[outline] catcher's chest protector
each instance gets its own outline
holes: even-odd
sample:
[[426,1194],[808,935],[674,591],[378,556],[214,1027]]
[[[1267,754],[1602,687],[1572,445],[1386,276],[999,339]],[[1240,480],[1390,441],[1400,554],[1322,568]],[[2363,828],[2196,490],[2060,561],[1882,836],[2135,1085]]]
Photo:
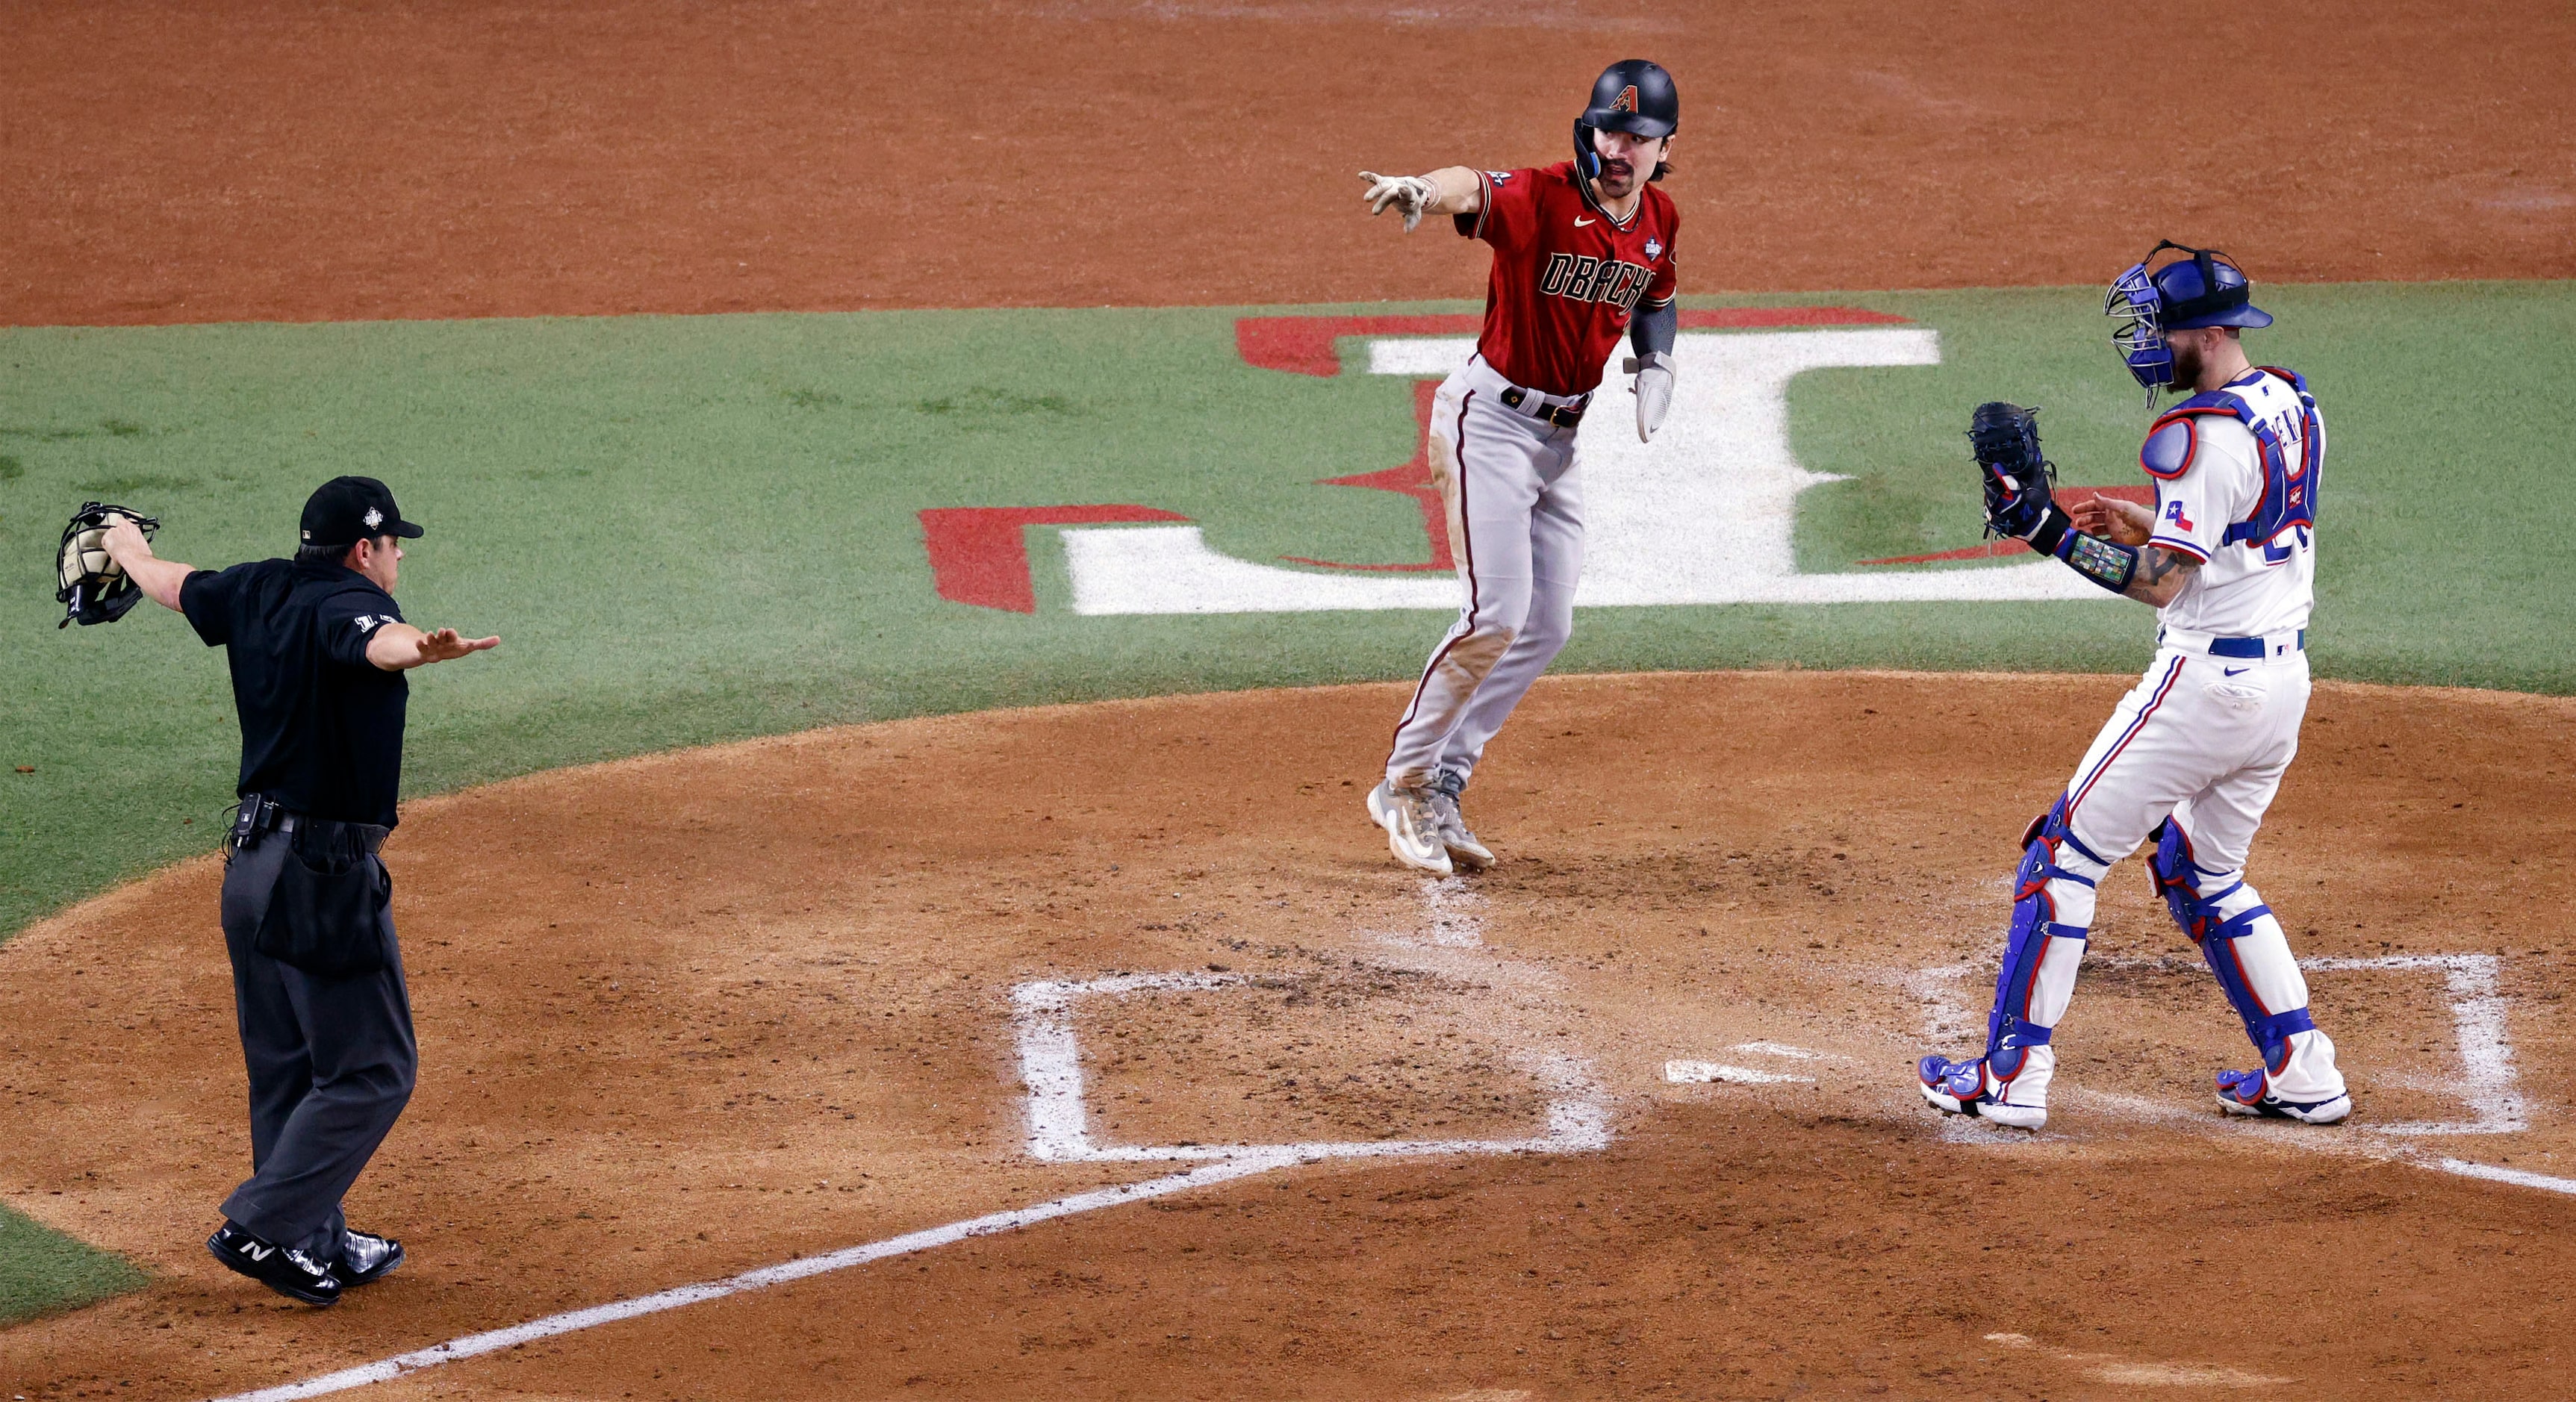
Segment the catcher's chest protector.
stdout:
[[2232,385],[2193,396],[2159,417],[2141,452],[2141,464],[2152,476],[2170,481],[2189,467],[2198,431],[2196,419],[2214,415],[2232,417],[2249,428],[2261,450],[2263,477],[2262,492],[2251,512],[2226,528],[2225,544],[2252,543],[2263,549],[2270,563],[2287,557],[2289,547],[2275,543],[2282,533],[2296,527],[2313,529],[2325,438],[2316,403],[2301,377],[2289,370],[2265,367]]

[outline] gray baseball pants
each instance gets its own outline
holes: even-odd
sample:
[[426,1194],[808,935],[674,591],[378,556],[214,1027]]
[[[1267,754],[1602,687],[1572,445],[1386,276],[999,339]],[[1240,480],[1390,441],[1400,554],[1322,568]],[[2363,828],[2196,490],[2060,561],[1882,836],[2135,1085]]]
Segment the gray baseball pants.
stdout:
[[1434,650],[1394,733],[1386,775],[1395,786],[1426,786],[1444,769],[1467,777],[1511,712],[1569,639],[1583,555],[1581,474],[1574,427],[1550,424],[1503,406],[1502,394],[1515,388],[1477,357],[1442,384],[1435,398],[1429,438],[1430,462],[1447,506],[1447,521],[1463,591],[1460,615]]
[[414,1084],[418,1053],[398,949],[390,949],[382,971],[339,978],[321,978],[261,953],[252,945],[290,847],[285,833],[267,832],[232,854],[222,890],[222,923],[234,977],[238,1025],[248,1077],[253,1174],[221,1204],[226,1218],[263,1239],[303,1250],[324,1263],[338,1259],[344,1220],[340,1202],[406,1106]]

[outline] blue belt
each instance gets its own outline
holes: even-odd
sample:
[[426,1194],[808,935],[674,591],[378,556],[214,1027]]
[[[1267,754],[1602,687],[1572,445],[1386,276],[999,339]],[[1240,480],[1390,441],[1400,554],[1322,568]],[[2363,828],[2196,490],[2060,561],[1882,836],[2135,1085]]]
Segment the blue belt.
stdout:
[[[2209,655],[2226,658],[2261,660],[2265,655],[2264,640],[2260,638],[2213,638],[2207,649]],[[2298,631],[2298,647],[2304,651],[2305,628]]]

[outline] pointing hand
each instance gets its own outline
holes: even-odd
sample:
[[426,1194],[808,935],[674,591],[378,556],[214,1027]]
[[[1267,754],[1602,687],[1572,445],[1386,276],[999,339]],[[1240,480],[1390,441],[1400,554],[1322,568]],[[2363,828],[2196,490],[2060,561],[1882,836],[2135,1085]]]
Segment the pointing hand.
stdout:
[[1369,202],[1372,217],[1382,213],[1390,206],[1397,208],[1404,217],[1404,231],[1410,233],[1439,200],[1439,191],[1429,179],[1419,176],[1385,176],[1363,170],[1358,177],[1371,182],[1371,187],[1363,198]]

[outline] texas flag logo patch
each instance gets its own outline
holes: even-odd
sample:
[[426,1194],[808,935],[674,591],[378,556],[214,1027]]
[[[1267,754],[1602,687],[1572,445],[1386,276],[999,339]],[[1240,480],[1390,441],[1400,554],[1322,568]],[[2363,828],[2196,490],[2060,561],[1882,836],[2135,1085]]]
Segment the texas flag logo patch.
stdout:
[[2185,504],[2178,499],[2168,503],[2163,514],[2164,519],[2172,523],[2181,531],[2190,532],[2195,528],[2185,514]]

